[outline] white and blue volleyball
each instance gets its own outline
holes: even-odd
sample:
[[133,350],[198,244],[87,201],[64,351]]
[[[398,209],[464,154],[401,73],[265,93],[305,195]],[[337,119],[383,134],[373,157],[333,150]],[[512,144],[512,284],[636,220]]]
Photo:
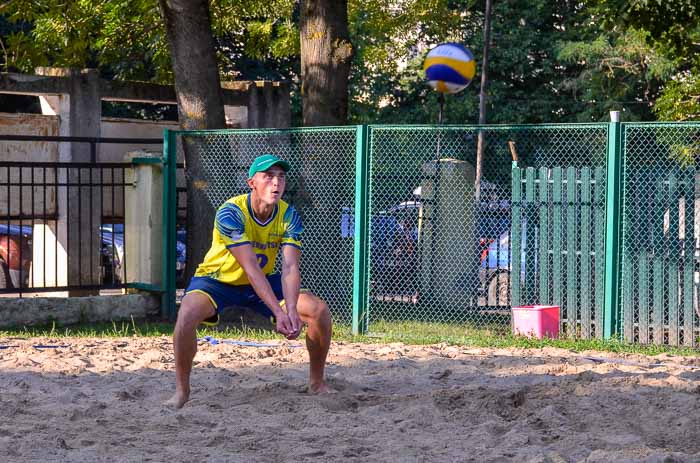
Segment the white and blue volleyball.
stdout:
[[443,93],[456,93],[468,86],[474,77],[476,72],[476,65],[473,54],[468,49],[461,45],[456,43],[445,43],[437,46],[430,51],[425,60],[423,68],[429,83],[436,91]]

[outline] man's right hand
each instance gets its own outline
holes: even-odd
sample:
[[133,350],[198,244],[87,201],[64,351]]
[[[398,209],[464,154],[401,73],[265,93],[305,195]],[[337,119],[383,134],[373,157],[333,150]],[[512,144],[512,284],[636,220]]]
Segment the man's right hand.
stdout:
[[296,339],[300,333],[300,329],[295,329],[291,320],[287,313],[283,311],[279,311],[282,312],[275,316],[276,320],[276,331],[283,335],[288,339]]

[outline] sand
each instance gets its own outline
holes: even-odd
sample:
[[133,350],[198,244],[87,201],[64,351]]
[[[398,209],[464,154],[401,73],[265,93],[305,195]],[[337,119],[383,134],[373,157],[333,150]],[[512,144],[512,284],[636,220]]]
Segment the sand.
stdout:
[[[174,390],[174,365],[170,338],[107,339],[0,339],[0,364],[0,462],[86,462],[274,462],[278,461],[409,462],[638,462],[700,462],[700,357],[617,355],[594,352],[579,353],[550,348],[540,350],[467,348],[442,345],[423,346],[333,343],[327,373],[338,394],[314,397],[306,392],[307,362],[305,349],[292,347],[288,341],[268,341],[282,345],[267,348],[201,343],[193,374],[192,400],[178,412],[161,406]],[[39,344],[64,347],[36,348]]]

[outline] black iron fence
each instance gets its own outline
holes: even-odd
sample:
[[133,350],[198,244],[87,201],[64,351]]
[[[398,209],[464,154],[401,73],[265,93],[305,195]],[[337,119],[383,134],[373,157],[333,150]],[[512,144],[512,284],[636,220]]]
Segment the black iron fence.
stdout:
[[0,143],[23,141],[27,142],[88,144],[90,148],[89,162],[73,162],[0,161],[0,294],[14,293],[18,294],[66,291],[72,293],[95,293],[101,290],[124,288],[130,283],[126,268],[125,248],[128,238],[124,224],[126,209],[126,190],[133,165],[129,162],[98,162],[97,157],[98,145],[107,144],[161,146],[162,138],[106,138],[19,136],[0,136]]

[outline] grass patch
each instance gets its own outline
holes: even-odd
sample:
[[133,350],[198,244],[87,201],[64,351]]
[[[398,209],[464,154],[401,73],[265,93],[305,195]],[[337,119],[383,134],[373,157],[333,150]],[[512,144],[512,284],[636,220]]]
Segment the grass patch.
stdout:
[[[373,343],[391,343],[398,342],[415,345],[444,344],[471,347],[508,348],[534,348],[553,347],[566,349],[576,352],[591,350],[619,353],[632,353],[648,355],[656,355],[662,353],[687,356],[700,356],[700,350],[688,348],[652,345],[627,344],[618,339],[604,340],[595,339],[587,340],[568,338],[539,340],[513,336],[503,325],[490,325],[477,327],[466,324],[433,323],[416,321],[398,322],[372,322],[370,334],[353,336],[349,325],[335,325],[333,339],[337,341]],[[58,338],[129,337],[133,336],[144,337],[172,336],[174,325],[166,322],[149,320],[135,320],[126,321],[60,326],[56,324],[0,330],[0,338],[28,338],[41,337]],[[233,324],[222,324],[219,328],[201,328],[197,333],[198,337],[209,336],[219,339],[235,339],[268,340],[273,338],[284,339],[270,329],[254,328]]]
[[335,333],[334,338],[359,342],[400,342],[420,345],[442,343],[453,345],[476,347],[507,348],[511,347],[530,348],[557,347],[577,352],[592,350],[620,353],[632,353],[648,355],[657,355],[662,353],[687,356],[700,356],[700,350],[691,348],[654,345],[629,344],[618,339],[603,340],[599,339],[588,340],[571,338],[537,340],[512,335],[509,328],[502,325],[488,325],[477,327],[472,325],[422,322],[390,322],[378,321],[371,324],[371,331],[368,335],[352,337],[350,328],[346,326],[338,327],[343,333]]
[[133,319],[129,321],[123,321],[99,323],[81,323],[73,325],[60,325],[55,322],[49,325],[42,325],[8,328],[0,330],[0,338],[23,338],[44,337],[57,338],[76,337],[80,338],[103,337],[127,337],[131,336],[154,337],[165,335],[172,335],[174,324]]

